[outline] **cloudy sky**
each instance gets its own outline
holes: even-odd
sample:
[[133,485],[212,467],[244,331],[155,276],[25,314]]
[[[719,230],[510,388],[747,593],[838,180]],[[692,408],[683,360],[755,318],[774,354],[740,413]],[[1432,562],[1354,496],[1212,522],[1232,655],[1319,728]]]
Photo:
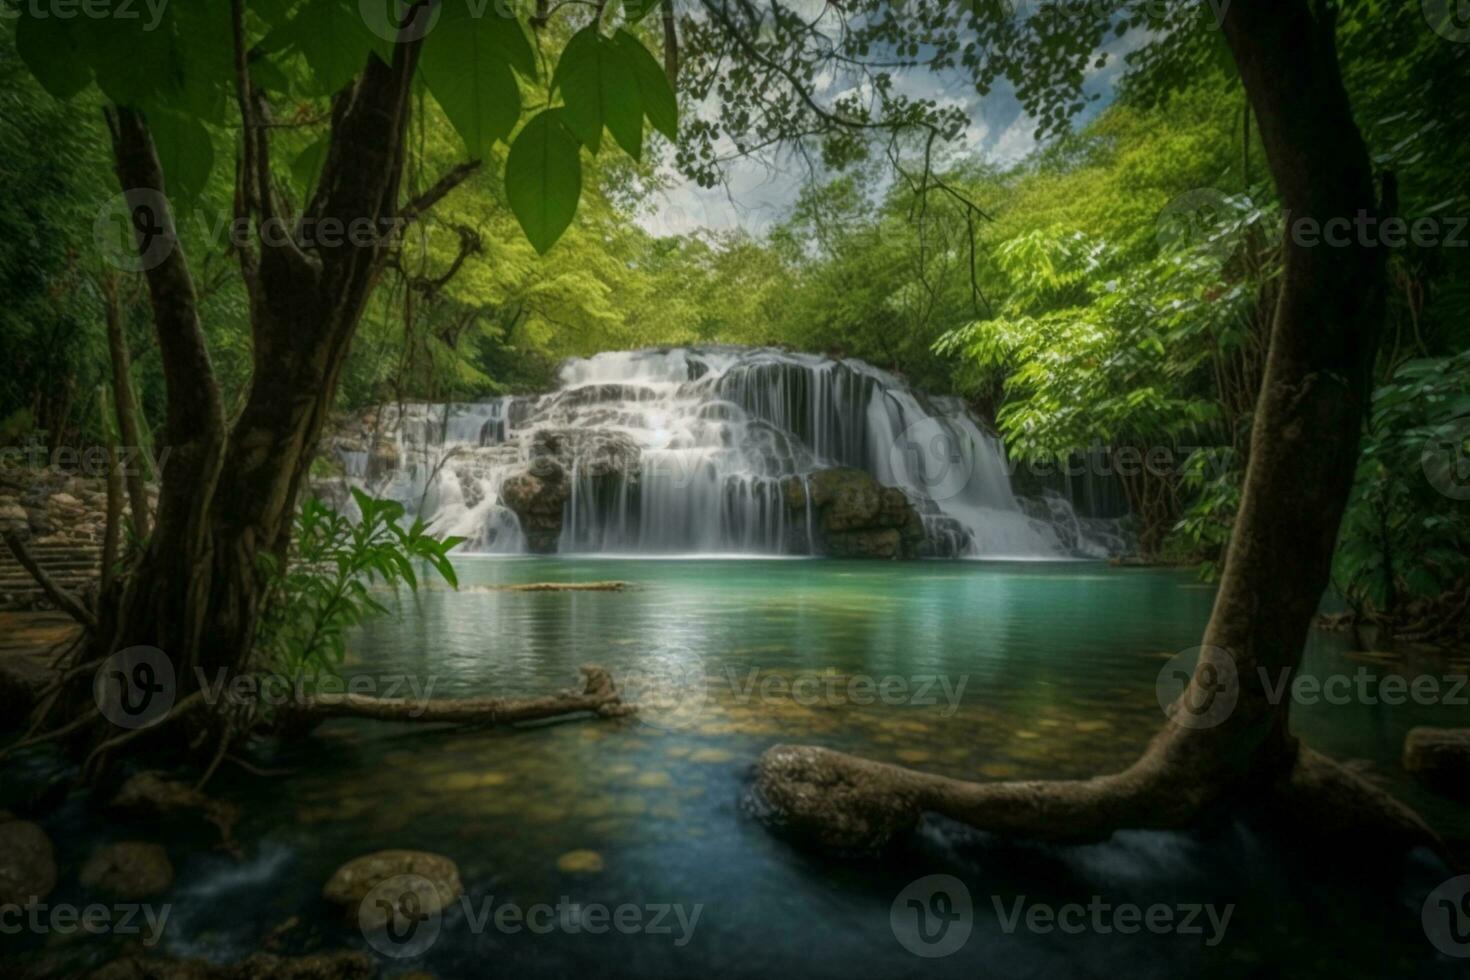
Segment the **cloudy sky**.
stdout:
[[[657,208],[639,219],[641,224],[654,234],[678,234],[702,229],[725,230],[740,228],[759,236],[780,220],[795,200],[802,184],[812,178],[804,161],[787,153],[773,157],[741,159],[728,168],[726,185],[705,190],[680,177],[670,165],[665,171],[673,186],[655,196]],[[1036,146],[1035,121],[1024,113],[1011,88],[1002,81],[984,98],[956,77],[917,69],[896,73],[895,88],[913,97],[934,98],[944,103],[964,105],[971,123],[955,148],[1002,167],[1021,162]],[[1090,69],[1084,91],[1102,96],[1085,110],[1079,122],[1084,122],[1107,104],[1123,67],[1122,56],[1142,44],[1143,36],[1138,32],[1130,32],[1103,45],[1110,58],[1103,69]],[[828,87],[827,98],[838,95]]]

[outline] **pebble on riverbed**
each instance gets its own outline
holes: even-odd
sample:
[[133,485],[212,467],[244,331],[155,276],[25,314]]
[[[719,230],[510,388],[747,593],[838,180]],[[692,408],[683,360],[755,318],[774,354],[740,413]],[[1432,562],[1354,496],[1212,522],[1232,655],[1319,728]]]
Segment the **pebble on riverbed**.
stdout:
[[601,872],[604,868],[604,861],[600,854],[595,851],[582,849],[568,852],[560,856],[557,861],[558,869],[566,873],[594,873]]

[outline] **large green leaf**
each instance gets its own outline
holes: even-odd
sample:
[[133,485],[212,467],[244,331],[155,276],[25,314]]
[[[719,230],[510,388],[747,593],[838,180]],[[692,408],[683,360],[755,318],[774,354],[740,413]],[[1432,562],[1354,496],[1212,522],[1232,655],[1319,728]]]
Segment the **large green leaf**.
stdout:
[[634,35],[620,28],[613,36],[613,40],[632,72],[638,89],[642,109],[654,128],[671,140],[677,137],[678,108],[676,97],[663,68],[644,45]]
[[357,4],[343,0],[310,0],[300,6],[289,23],[268,35],[264,42],[264,49],[270,52],[290,48],[300,53],[310,69],[313,81],[312,92],[319,95],[333,94],[341,89],[363,70],[369,54],[375,52],[386,60],[391,54],[391,43],[375,34],[369,29]]
[[183,87],[185,72],[181,45],[174,36],[172,17],[167,17],[156,27],[148,30],[146,21],[109,18],[78,18],[74,32],[80,49],[91,65],[98,85],[106,96],[116,104],[137,107],[178,96]]
[[77,40],[70,26],[72,21],[50,16],[43,17],[24,15],[17,24],[15,43],[19,56],[45,90],[58,99],[69,99],[87,87],[92,80],[92,72],[85,58],[81,57],[76,47]]
[[505,4],[488,0],[454,0],[447,5],[439,30],[451,31],[458,29],[455,22],[460,19],[459,8],[463,4],[467,13],[474,14],[477,6],[480,12],[473,19],[479,21],[479,31],[510,66],[529,79],[539,78],[538,62],[534,47],[521,20]]
[[637,83],[625,51],[601,35],[593,24],[580,31],[569,41],[558,62],[552,85],[560,89],[565,106],[566,126],[595,154],[600,148],[602,131],[605,125],[620,145],[635,158],[641,155],[642,127],[642,110]]
[[421,59],[421,68],[427,85],[465,143],[471,157],[488,158],[495,141],[506,139],[514,129],[521,112],[519,88],[495,35],[501,28],[502,20],[487,9],[486,16],[450,22],[442,20],[425,39]]
[[538,253],[545,254],[556,242],[574,217],[581,192],[581,164],[578,142],[563,122],[564,110],[548,109],[531,118],[512,143],[507,159],[505,173],[506,195],[513,212]]
[[180,113],[153,111],[148,116],[149,126],[163,170],[169,197],[176,202],[189,202],[197,199],[205,188],[214,158],[212,141],[208,131],[197,119]]

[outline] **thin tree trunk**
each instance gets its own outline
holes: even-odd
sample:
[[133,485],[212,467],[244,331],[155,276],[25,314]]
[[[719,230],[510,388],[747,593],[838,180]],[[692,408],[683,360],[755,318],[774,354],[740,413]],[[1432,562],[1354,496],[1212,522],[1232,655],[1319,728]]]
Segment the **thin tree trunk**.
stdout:
[[[116,277],[108,274],[103,281],[108,339],[113,379],[114,408],[119,440],[124,450],[125,458],[151,461],[144,445],[137,417],[137,402],[132,384],[130,355],[124,331]],[[135,537],[140,542],[147,538],[149,531],[149,511],[145,479],[150,474],[130,462],[124,475],[131,512],[131,521]]]

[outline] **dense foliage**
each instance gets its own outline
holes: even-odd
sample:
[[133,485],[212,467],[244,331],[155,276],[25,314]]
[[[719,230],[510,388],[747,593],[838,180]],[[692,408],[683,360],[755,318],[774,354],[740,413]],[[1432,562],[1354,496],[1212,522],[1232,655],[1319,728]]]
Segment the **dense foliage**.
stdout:
[[[560,358],[605,349],[696,342],[773,344],[865,358],[934,391],[962,394],[999,431],[1017,461],[1084,459],[1124,487],[1146,553],[1217,565],[1229,541],[1280,265],[1276,243],[1290,220],[1274,201],[1240,84],[1201,5],[1162,5],[1175,12],[1065,25],[1077,38],[1062,44],[1045,20],[988,22],[985,59],[958,43],[943,4],[917,4],[911,24],[877,17],[827,42],[780,7],[722,6],[686,25],[683,99],[677,104],[643,38],[657,33],[652,4],[628,3],[625,19],[603,30],[572,22],[533,36],[496,17],[437,31],[427,48],[405,182],[416,193],[470,153],[486,165],[409,235],[371,301],[340,382],[341,408],[402,399],[467,399],[546,386]],[[1409,602],[1465,587],[1467,522],[1463,503],[1419,478],[1426,445],[1465,418],[1470,282],[1464,225],[1470,182],[1455,148],[1470,118],[1464,79],[1470,50],[1426,30],[1416,3],[1343,2],[1338,34],[1354,105],[1378,164],[1397,173],[1404,218],[1431,221],[1438,237],[1393,248],[1389,325],[1377,372],[1380,392],[1338,563],[1338,587],[1366,617],[1398,618]],[[0,170],[9,190],[0,204],[0,268],[9,284],[0,329],[11,368],[0,381],[0,441],[95,442],[105,430],[93,390],[108,379],[104,297],[118,284],[144,422],[162,418],[162,381],[137,275],[118,267],[107,209],[116,192],[100,110],[104,94],[176,99],[208,109],[226,98],[227,71],[197,90],[155,93],[158,78],[78,41],[101,91],[18,66],[37,26],[0,34]],[[202,284],[205,327],[228,407],[241,403],[252,364],[247,299],[231,269],[232,139],[227,128],[185,121],[161,137],[191,204],[182,231]],[[354,14],[349,32],[302,20],[285,1],[257,5],[268,56],[252,69],[287,106],[276,145],[301,196],[319,172],[325,95],[380,41]],[[769,233],[655,234],[648,220],[675,167],[712,186],[727,156],[817,133],[803,157],[813,178]],[[923,167],[899,141],[856,140],[854,130],[897,119],[920,134],[955,135],[955,107],[905,97],[892,81],[906,66],[953,72],[983,92],[1008,83],[1047,141],[1017,165],[1002,168],[943,138],[922,143]],[[1104,37],[1148,30],[1162,41],[1135,47],[1113,102],[1068,131],[1086,96],[1070,101]],[[840,70],[868,98],[803,105],[800,82]],[[482,51],[493,55],[476,87],[445,67]],[[220,37],[201,27],[195,51],[160,58],[221,58]],[[1044,47],[1056,71],[1020,71]],[[361,51],[326,50],[325,36],[349,36]],[[597,152],[605,129],[622,153]],[[75,97],[65,109],[41,88]],[[488,84],[504,98],[478,98]]]

